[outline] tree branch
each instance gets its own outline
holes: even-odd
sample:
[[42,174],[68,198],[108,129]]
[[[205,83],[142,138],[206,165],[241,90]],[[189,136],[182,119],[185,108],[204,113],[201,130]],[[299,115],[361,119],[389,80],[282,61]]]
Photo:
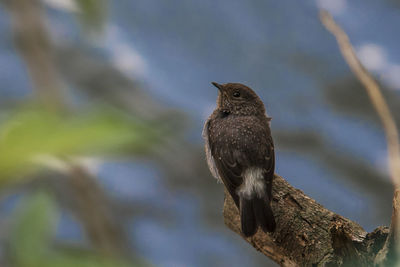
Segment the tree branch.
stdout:
[[373,261],[379,250],[383,247],[390,229],[381,226],[369,234],[358,224],[333,212],[328,210],[306,195],[300,190],[293,187],[280,176],[275,175],[273,186],[273,198],[271,203],[277,224],[277,230],[271,234],[267,234],[260,230],[252,237],[246,238],[241,234],[239,213],[232,199],[229,194],[225,194],[224,213],[225,224],[232,230],[240,235],[255,248],[282,266],[373,266]]
[[95,249],[96,249],[104,255],[126,257],[134,253],[128,251],[129,246],[123,229],[113,216],[111,204],[105,192],[96,181],[96,179],[85,170],[85,168],[76,164],[70,164],[70,174],[67,180],[73,191],[74,209],[75,214],[81,221],[89,239]]
[[320,11],[320,18],[325,27],[334,35],[337,40],[339,47],[344,58],[352,71],[363,85],[367,92],[373,106],[380,118],[387,140],[389,157],[389,169],[390,169],[393,182],[396,187],[400,185],[400,152],[399,135],[395,121],[385,100],[378,84],[370,73],[365,68],[357,57],[346,33],[336,23],[331,15],[326,11]]
[[54,63],[52,45],[45,26],[43,13],[43,9],[39,0],[7,0],[6,3],[10,11],[12,22],[14,38],[15,43],[18,50],[26,64],[29,73],[33,83],[37,99],[41,104],[51,108],[60,108],[62,101],[61,84],[59,80],[57,69]]

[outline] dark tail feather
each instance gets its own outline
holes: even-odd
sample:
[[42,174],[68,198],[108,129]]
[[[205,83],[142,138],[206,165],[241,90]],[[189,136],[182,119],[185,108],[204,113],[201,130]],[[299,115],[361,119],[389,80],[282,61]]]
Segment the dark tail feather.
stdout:
[[240,198],[240,207],[241,223],[242,233],[247,237],[254,235],[256,233],[258,226],[261,226],[264,232],[272,232],[275,230],[276,226],[275,220],[268,199],[254,197],[256,198],[250,199]]
[[249,200],[244,198],[240,198],[240,207],[241,225],[242,233],[247,237],[249,237],[255,234],[257,230],[258,226],[257,227],[256,219],[253,208],[252,200]]
[[253,208],[256,220],[258,225],[260,225],[264,232],[274,232],[276,225],[273,213],[269,202],[268,199],[258,198],[254,198],[253,201]]

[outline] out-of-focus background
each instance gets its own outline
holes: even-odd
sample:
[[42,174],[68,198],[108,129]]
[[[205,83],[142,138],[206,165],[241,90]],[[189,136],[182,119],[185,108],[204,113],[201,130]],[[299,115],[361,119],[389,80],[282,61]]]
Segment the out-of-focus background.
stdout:
[[255,89],[265,103],[270,116],[277,154],[277,173],[326,207],[361,224],[368,232],[380,225],[388,225],[390,221],[392,189],[387,171],[386,145],[381,127],[363,88],[350,72],[340,54],[334,39],[321,25],[317,14],[320,8],[329,10],[349,35],[361,60],[381,84],[385,95],[398,122],[400,118],[400,36],[396,25],[400,25],[400,6],[397,1],[345,0],[288,1],[258,0],[245,1],[79,0],[1,0],[0,16],[0,266],[277,266],[224,226],[222,217],[223,189],[211,176],[205,163],[201,133],[203,123],[214,108],[217,92],[210,82],[241,82]]

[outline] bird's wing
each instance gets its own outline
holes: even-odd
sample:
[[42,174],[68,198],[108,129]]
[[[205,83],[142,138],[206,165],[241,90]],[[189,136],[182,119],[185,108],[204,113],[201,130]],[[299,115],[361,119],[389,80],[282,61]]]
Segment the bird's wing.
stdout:
[[218,173],[217,166],[216,166],[214,158],[211,152],[210,144],[209,139],[209,129],[208,131],[209,123],[210,119],[208,119],[203,127],[202,136],[205,142],[205,148],[207,163],[211,173],[219,182],[222,182],[222,180],[219,175]]
[[242,175],[243,167],[241,163],[240,154],[238,150],[230,151],[227,147],[223,147],[218,150],[212,148],[213,153],[216,158],[215,162],[219,172],[221,178],[225,186],[235,202],[235,203],[239,209],[239,197],[237,193],[237,188],[241,185],[243,180],[241,176]]
[[264,173],[264,177],[267,187],[267,192],[269,200],[270,201],[271,201],[272,195],[272,182],[274,177],[275,163],[275,157],[274,146],[273,141],[271,135],[269,135],[267,145],[265,149],[265,161],[264,168],[265,172]]
[[234,200],[237,206],[239,207],[239,199],[237,195],[236,191],[242,182],[241,173],[242,173],[242,169],[238,162],[234,157],[240,153],[234,153],[234,155],[230,152],[228,147],[220,147],[217,151],[217,149],[210,141],[209,129],[209,125],[210,119],[208,119],[204,126],[202,135],[205,141],[205,146],[207,161],[210,170],[213,176],[219,181],[223,183]]

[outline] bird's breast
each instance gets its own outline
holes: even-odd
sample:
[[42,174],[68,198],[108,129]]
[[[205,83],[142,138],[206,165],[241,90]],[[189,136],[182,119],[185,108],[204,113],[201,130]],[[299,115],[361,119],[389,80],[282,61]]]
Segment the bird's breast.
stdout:
[[234,149],[237,149],[241,151],[247,151],[251,152],[262,144],[266,142],[267,125],[263,125],[258,118],[250,116],[243,117],[227,116],[228,117],[216,119],[210,126],[210,139],[219,147]]

